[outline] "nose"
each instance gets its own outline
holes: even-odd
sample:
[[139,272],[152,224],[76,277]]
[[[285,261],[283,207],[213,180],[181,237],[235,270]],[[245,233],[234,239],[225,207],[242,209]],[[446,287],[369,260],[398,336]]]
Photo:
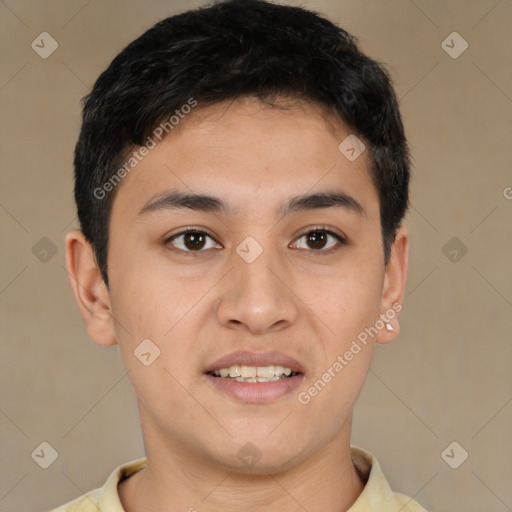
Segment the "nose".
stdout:
[[234,268],[229,273],[220,298],[217,302],[216,312],[219,322],[227,328],[247,331],[256,334],[275,332],[285,328],[292,324],[298,316],[298,312],[296,298],[293,293],[289,277],[277,262],[277,255],[271,255],[271,251],[264,250],[258,258],[250,264],[235,253],[233,257]]

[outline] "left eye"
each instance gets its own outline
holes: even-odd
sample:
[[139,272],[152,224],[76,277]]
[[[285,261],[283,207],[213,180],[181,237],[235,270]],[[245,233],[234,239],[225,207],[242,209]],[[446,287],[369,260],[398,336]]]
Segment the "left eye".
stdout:
[[[331,231],[323,229],[316,229],[306,233],[296,240],[298,241],[293,244],[296,248],[305,249],[313,249],[316,251],[325,251],[334,247],[339,244],[345,244],[346,242],[342,237]],[[299,242],[304,239],[306,240],[306,244],[311,244],[308,246],[300,245]],[[329,238],[331,239],[331,243],[328,242]]]

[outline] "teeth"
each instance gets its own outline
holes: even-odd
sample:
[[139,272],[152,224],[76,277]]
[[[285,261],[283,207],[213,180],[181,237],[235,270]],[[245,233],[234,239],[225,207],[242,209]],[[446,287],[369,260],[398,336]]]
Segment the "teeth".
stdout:
[[266,367],[258,367],[257,370],[257,375],[258,377],[269,378],[274,377],[276,367],[272,366],[268,366]]
[[294,372],[289,368],[278,365],[274,366],[257,367],[241,365],[234,365],[228,368],[224,368],[211,372],[217,377],[234,379],[240,382],[267,382],[280,380],[289,376]]
[[[278,380],[282,380],[280,377],[277,376],[270,378],[256,377],[255,380],[257,382],[269,382]],[[247,382],[249,382],[248,380]]]
[[241,372],[240,374],[241,367],[239,366],[231,366],[229,369],[229,376],[233,378],[240,377],[241,377]]
[[240,372],[242,377],[245,378],[255,378],[257,375],[260,376],[258,372],[259,372],[259,369],[255,367],[245,366],[241,366]]

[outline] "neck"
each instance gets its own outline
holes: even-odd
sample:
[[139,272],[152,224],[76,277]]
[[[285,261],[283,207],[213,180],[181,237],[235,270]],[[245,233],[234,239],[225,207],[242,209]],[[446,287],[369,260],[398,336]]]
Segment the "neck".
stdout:
[[169,438],[166,434],[153,427],[141,414],[147,461],[147,466],[119,485],[119,496],[126,512],[147,512],[157,510],[172,512],[182,511],[237,512],[241,509],[249,509],[253,512],[262,512],[274,509],[283,512],[299,512],[319,510],[323,512],[342,512],[348,510],[363,490],[364,485],[353,465],[350,454],[350,440],[351,418],[337,436],[325,444],[310,457],[287,469],[275,471],[270,469],[263,474],[243,474],[232,468],[223,466]]

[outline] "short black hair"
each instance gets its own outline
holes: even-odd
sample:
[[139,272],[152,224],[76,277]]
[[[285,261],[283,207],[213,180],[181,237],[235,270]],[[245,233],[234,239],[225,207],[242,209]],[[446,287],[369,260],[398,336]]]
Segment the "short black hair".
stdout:
[[369,173],[378,193],[385,266],[389,260],[391,246],[408,207],[410,156],[397,101],[388,70],[361,52],[355,37],[317,13],[301,7],[274,4],[263,0],[229,0],[211,4],[164,19],[153,26],[121,51],[96,81],[92,90],[83,100],[82,125],[74,156],[75,180],[74,193],[81,230],[91,245],[104,282],[108,288],[107,261],[110,213],[117,188],[113,179],[123,177],[119,167],[133,147],[146,145],[155,128],[192,100],[204,106],[244,96],[253,96],[268,104],[281,98],[303,100],[325,106],[368,146],[371,165]]

